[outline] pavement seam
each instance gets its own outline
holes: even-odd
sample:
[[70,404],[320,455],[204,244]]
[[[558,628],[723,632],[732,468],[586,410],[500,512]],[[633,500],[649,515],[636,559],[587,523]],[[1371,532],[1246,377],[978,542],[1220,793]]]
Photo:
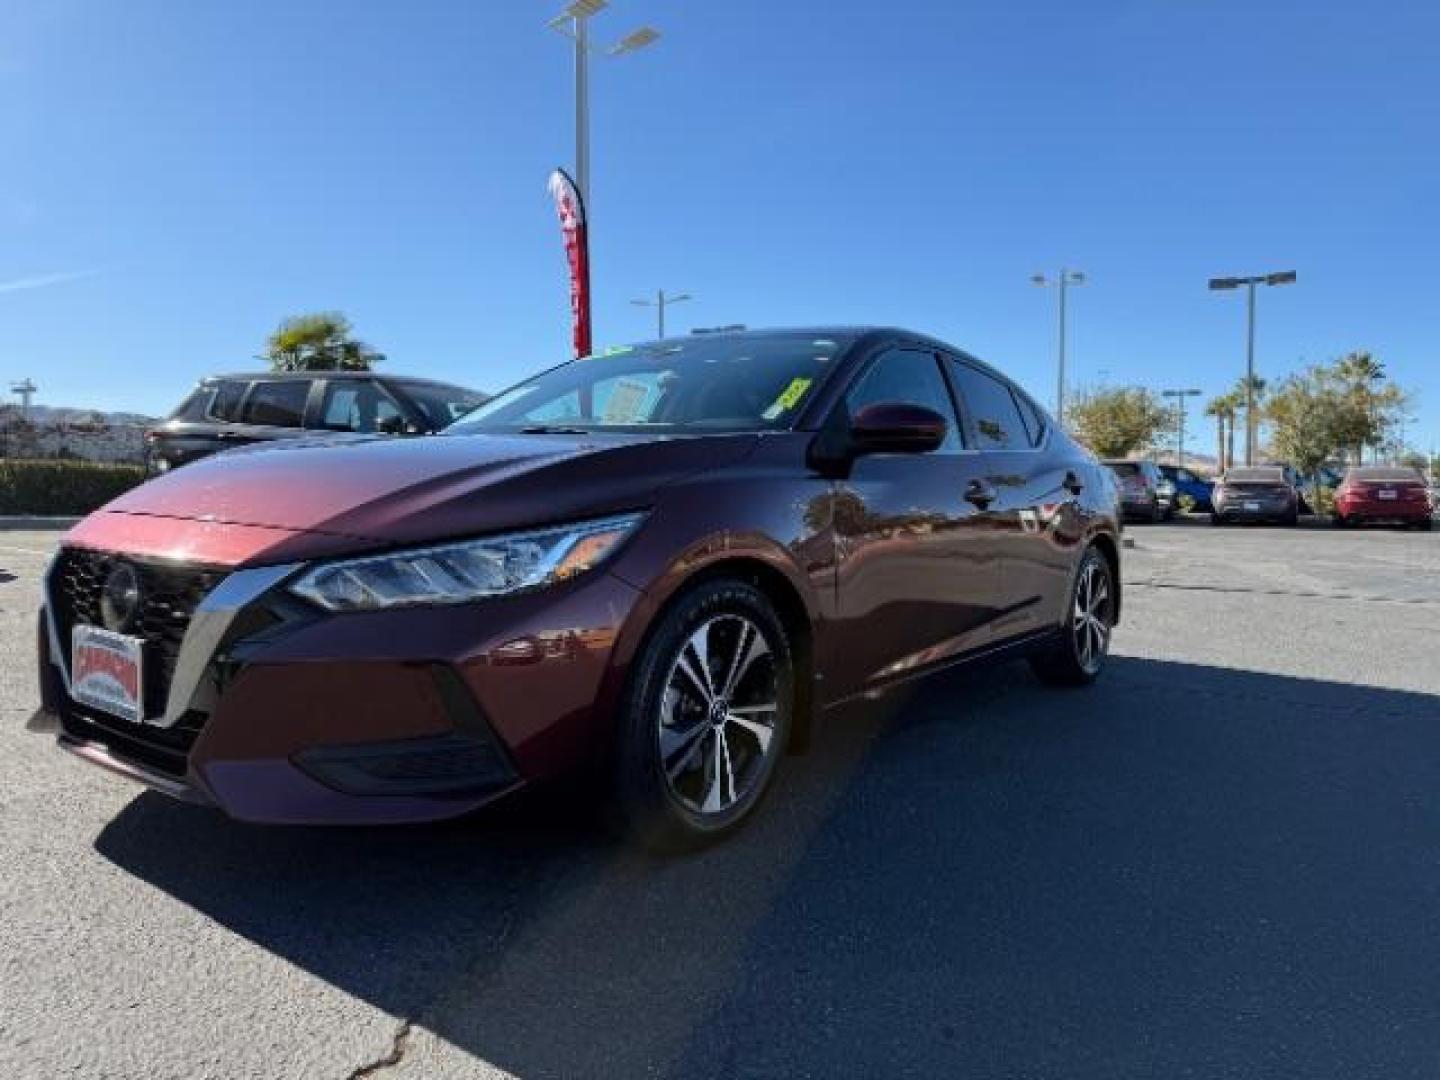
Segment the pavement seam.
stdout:
[[1299,598],[1413,605],[1437,605],[1440,601],[1427,598],[1410,598],[1367,596],[1363,595],[1230,586],[1198,585],[1168,582],[1130,580],[1122,583],[1127,587],[1162,589],[1186,591],[1274,596],[1286,596]]
[[383,1070],[392,1068],[400,1064],[407,1049],[412,1032],[412,1021],[404,1018],[399,1024],[393,1037],[391,1045],[387,1053],[371,1062],[362,1064],[348,1074],[346,1080],[359,1080],[377,1075]]

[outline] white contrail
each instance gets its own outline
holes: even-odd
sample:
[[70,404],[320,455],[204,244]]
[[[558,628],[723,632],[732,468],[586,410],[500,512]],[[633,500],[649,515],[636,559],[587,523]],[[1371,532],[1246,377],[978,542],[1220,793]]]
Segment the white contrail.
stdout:
[[101,272],[97,270],[54,273],[0,282],[0,293],[4,293],[41,288],[53,285],[66,283],[94,276]]

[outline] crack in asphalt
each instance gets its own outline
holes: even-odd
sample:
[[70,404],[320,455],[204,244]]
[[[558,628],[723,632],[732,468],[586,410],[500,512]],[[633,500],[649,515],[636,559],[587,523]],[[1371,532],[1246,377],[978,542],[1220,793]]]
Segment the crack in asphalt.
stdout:
[[1234,594],[1243,594],[1378,603],[1416,605],[1440,605],[1440,600],[1429,598],[1412,598],[1373,596],[1357,594],[1278,589],[1247,586],[1202,585],[1167,582],[1130,580],[1123,583],[1126,587]]
[[359,1066],[348,1074],[347,1080],[356,1080],[377,1075],[381,1070],[392,1068],[401,1062],[407,1049],[412,1030],[412,1022],[407,1018],[399,1023],[388,1052],[379,1058]]

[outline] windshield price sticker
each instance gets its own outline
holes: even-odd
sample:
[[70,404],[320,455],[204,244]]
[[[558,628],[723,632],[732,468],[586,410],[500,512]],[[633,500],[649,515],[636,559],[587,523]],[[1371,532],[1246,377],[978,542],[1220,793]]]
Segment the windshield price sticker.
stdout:
[[606,402],[602,419],[606,424],[630,424],[643,422],[651,389],[649,385],[633,380],[621,379],[616,382],[615,386]]
[[811,385],[812,379],[805,377],[795,377],[763,414],[763,418],[767,420],[774,420],[783,413],[794,408]]

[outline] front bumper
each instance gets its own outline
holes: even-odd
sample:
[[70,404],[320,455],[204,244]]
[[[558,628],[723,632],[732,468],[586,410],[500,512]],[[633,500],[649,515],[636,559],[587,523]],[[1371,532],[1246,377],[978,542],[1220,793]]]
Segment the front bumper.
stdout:
[[176,798],[215,805],[236,819],[266,823],[351,824],[426,821],[461,815],[529,782],[566,771],[594,758],[618,689],[614,665],[620,633],[641,594],[603,571],[542,592],[477,604],[338,615],[322,614],[290,598],[280,587],[297,566],[232,572],[200,603],[186,632],[164,711],[148,724],[131,724],[95,713],[72,700],[50,581],[39,628],[42,701],[63,749]]

